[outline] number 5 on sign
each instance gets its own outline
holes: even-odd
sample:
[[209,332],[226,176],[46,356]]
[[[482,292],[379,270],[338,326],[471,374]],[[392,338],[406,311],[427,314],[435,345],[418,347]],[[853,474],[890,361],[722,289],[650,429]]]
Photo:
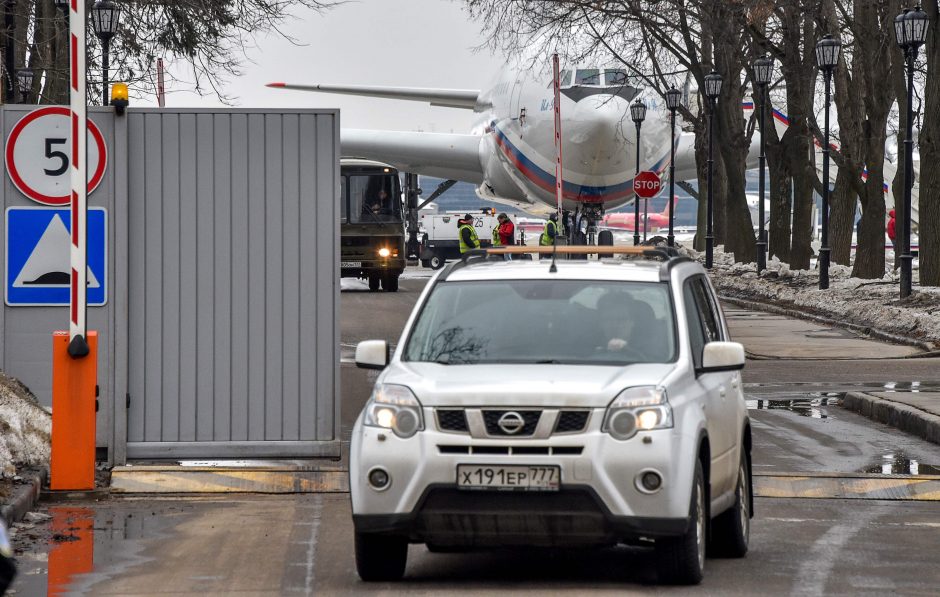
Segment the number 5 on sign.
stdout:
[[[12,182],[26,197],[43,205],[60,206],[69,205],[71,184],[70,179],[71,130],[68,108],[55,106],[37,109],[28,113],[15,124],[7,141],[5,152],[6,167]],[[88,193],[92,192],[102,181],[107,163],[107,148],[102,133],[90,119],[88,125]]]

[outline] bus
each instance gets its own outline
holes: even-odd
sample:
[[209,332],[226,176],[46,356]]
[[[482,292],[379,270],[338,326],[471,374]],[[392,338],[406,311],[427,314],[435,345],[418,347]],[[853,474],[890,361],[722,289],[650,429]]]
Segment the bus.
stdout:
[[369,160],[343,158],[341,162],[341,277],[353,277],[367,280],[370,291],[377,291],[381,288],[389,292],[397,292],[399,285],[399,277],[405,268],[405,235],[402,200],[402,190],[398,170],[386,164]]

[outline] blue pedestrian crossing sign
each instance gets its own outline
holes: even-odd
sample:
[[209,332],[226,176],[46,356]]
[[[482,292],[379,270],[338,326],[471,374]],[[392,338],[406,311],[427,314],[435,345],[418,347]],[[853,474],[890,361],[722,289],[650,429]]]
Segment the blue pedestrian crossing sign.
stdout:
[[[34,207],[9,207],[6,211],[6,226],[5,303],[10,306],[53,306],[68,305],[70,298],[70,266],[71,226],[69,209]],[[87,220],[87,305],[92,306],[105,305],[107,298],[107,214],[105,208],[89,208]]]

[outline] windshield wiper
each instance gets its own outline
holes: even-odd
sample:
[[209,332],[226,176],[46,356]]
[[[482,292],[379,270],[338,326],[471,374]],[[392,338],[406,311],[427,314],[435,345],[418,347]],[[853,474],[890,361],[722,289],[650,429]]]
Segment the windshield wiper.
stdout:
[[542,360],[537,360],[536,359],[535,364],[562,364],[562,361],[555,359],[544,359]]

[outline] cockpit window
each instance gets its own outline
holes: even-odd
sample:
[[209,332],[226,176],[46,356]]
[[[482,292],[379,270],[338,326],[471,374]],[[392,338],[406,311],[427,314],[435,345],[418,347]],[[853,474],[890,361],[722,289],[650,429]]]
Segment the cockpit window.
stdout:
[[601,85],[600,74],[600,69],[580,69],[576,71],[575,84],[578,85]]
[[[572,74],[571,70],[567,69],[560,71],[559,75],[560,81],[560,87],[563,88],[569,87],[571,83]],[[552,88],[554,81],[553,79],[549,79],[547,87]]]
[[622,86],[627,84],[627,72],[623,69],[605,69],[605,84],[608,86]]

